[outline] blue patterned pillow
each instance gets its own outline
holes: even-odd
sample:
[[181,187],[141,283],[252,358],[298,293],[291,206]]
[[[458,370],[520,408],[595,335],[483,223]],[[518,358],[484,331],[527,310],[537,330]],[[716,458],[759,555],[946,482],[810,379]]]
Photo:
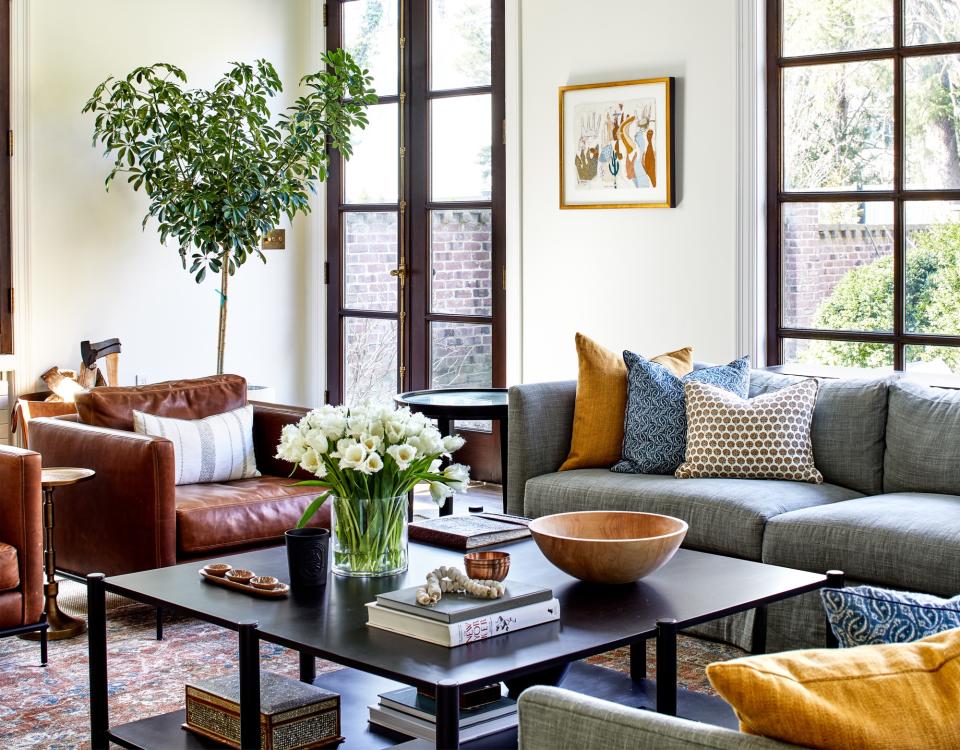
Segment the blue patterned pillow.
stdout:
[[628,393],[621,461],[612,467],[612,471],[628,473],[672,474],[684,460],[687,428],[684,383],[688,381],[697,381],[723,388],[745,399],[748,395],[750,373],[748,356],[726,365],[699,369],[679,378],[663,365],[646,359],[626,350],[623,355],[628,371],[627,379]]
[[831,628],[843,647],[865,645],[912,642],[943,631],[960,627],[960,596],[949,599],[923,594],[889,590],[867,586],[839,589],[821,589],[821,597]]

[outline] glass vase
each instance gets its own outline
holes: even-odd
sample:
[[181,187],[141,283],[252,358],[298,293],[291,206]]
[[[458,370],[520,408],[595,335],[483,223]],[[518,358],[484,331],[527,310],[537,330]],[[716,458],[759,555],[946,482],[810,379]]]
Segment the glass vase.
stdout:
[[407,511],[408,503],[406,495],[389,498],[354,498],[332,497],[333,570],[336,575],[358,577],[377,577],[393,575],[406,571],[408,566]]

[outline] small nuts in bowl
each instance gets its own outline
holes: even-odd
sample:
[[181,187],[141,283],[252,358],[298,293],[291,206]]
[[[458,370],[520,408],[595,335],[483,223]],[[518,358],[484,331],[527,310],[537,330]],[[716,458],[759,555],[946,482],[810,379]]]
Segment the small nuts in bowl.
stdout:
[[278,585],[279,581],[276,577],[270,576],[258,576],[250,579],[249,584],[258,589],[269,590],[275,589]]
[[203,570],[210,575],[218,577],[224,577],[226,573],[227,573],[233,569],[231,565],[224,563],[213,563],[205,566]]
[[226,573],[226,578],[234,582],[246,584],[250,582],[255,576],[255,572],[245,569],[234,569]]

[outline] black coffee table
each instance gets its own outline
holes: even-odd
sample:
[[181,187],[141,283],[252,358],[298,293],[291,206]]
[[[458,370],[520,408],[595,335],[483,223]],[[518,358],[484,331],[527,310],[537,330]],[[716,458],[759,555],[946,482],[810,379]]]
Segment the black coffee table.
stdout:
[[[367,627],[365,605],[382,592],[420,583],[425,572],[442,564],[460,564],[462,553],[411,543],[411,569],[406,575],[382,579],[333,578],[320,594],[298,594],[282,600],[261,600],[200,581],[200,562],[107,578],[95,573],[88,577],[92,747],[105,749],[109,740],[128,748],[210,748],[210,743],[182,730],[183,710],[111,728],[108,721],[105,592],[109,591],[157,607],[172,608],[239,633],[241,696],[241,733],[244,748],[259,746],[259,640],[268,641],[300,652],[300,678],[343,694],[343,749],[390,747],[404,737],[366,725],[366,704],[377,702],[376,694],[404,684],[437,689],[438,714],[437,748],[459,747],[459,691],[556,667],[625,645],[633,645],[630,677],[602,668],[576,664],[563,685],[595,696],[653,706],[662,711],[736,727],[732,712],[721,700],[676,689],[676,631],[733,613],[759,607],[828,585],[842,585],[842,574],[821,575],[682,549],[664,568],[635,585],[604,587],[577,582],[549,564],[531,540],[501,546],[512,555],[511,577],[551,586],[561,603],[561,621],[450,649]],[[286,561],[283,547],[221,558],[235,566],[286,579]],[[645,641],[656,637],[658,682],[645,681]],[[501,747],[517,742],[514,732],[468,743],[470,748]],[[327,659],[349,668],[316,678],[314,657]],[[755,635],[761,645],[765,635],[765,617],[759,615]]]

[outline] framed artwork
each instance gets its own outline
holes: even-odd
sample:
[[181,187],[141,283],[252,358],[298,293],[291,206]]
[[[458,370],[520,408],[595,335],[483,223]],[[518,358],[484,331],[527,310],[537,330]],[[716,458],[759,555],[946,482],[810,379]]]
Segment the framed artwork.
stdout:
[[559,93],[560,129],[560,209],[615,208],[669,208],[675,206],[674,185],[673,98],[675,78],[667,77],[651,79],[560,87]]

